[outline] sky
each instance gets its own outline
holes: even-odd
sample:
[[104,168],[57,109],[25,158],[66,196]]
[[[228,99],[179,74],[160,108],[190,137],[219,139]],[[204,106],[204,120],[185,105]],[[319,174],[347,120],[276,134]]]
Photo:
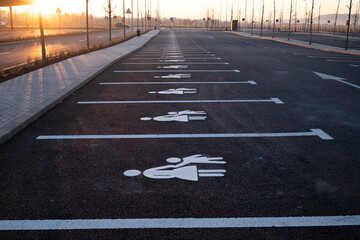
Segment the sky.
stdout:
[[[230,19],[231,6],[233,3],[234,9],[234,17],[236,12],[241,9],[241,18],[245,17],[245,7],[247,1],[247,18],[249,21],[252,14],[252,6],[254,2],[254,9],[255,18],[259,18],[261,14],[261,10],[262,0],[147,0],[147,4],[152,6],[152,15],[155,16],[155,9],[159,3],[160,13],[161,17],[169,18],[170,17],[183,18],[200,19],[206,16],[206,8],[214,9],[216,20],[221,16],[224,21],[226,17],[226,3],[228,3],[228,19]],[[17,7],[17,11],[27,10],[34,11],[40,9],[44,12],[51,13],[55,13],[56,9],[59,7],[63,13],[68,12],[76,12],[80,13],[85,11],[85,0],[37,0],[39,3],[31,7]],[[321,14],[331,14],[336,12],[338,0],[315,0],[314,16],[318,15],[320,3],[321,5]],[[95,16],[100,17],[105,15],[104,7],[106,0],[89,0],[90,10]],[[288,19],[291,0],[276,0],[276,5],[277,17],[279,16],[281,9],[284,9],[284,19]],[[298,18],[304,18],[305,6],[307,6],[308,12],[311,8],[311,0],[293,0],[294,8],[297,1],[297,6]],[[264,0],[265,4],[265,19],[269,17],[270,13],[273,9],[273,0]],[[123,0],[112,0],[113,6],[116,6],[115,13],[118,16],[122,11]],[[340,0],[340,6],[339,13],[348,13],[347,5],[351,0]],[[145,0],[139,0],[140,4],[141,11],[144,12]],[[131,8],[131,0],[125,0],[125,8]],[[138,0],[133,0],[135,17],[136,15],[136,4]],[[360,0],[353,0],[355,6]]]

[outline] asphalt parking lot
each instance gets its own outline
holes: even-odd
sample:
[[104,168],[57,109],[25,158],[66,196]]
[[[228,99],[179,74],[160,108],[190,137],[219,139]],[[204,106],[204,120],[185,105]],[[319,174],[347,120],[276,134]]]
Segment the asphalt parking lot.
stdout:
[[8,223],[12,228],[0,232],[1,239],[360,239],[359,219],[360,181],[359,169],[360,109],[359,57],[336,53],[323,52],[257,39],[253,39],[225,33],[187,30],[170,30],[162,32],[139,51],[115,63],[97,77],[0,147],[0,220],[15,220]]

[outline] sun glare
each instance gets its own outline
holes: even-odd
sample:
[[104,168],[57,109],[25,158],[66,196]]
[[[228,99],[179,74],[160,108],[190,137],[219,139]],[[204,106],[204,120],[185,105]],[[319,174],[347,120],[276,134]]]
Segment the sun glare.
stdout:
[[46,15],[51,14],[55,14],[58,7],[60,7],[59,5],[59,1],[49,0],[37,0],[33,6],[34,10],[41,13]]

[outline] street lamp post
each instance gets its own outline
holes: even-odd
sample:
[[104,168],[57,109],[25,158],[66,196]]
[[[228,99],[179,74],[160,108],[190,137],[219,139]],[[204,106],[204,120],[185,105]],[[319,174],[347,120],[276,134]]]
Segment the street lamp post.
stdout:
[[124,34],[124,39],[126,35],[126,34],[125,25],[126,27],[125,20],[126,22],[125,8],[125,0],[123,0],[123,20]]
[[132,23],[132,34],[133,32],[134,25],[133,20],[133,11],[134,13],[133,4],[133,0],[131,0],[131,12],[132,10],[131,15],[131,17],[132,21],[131,19]]
[[228,13],[228,0],[226,0],[226,16],[225,27],[225,31],[227,31],[227,24],[228,26],[227,22],[228,18],[227,19]]

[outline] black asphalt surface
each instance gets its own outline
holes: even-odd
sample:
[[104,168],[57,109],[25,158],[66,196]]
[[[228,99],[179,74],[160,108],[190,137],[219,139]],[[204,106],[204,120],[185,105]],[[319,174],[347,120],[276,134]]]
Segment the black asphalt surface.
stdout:
[[[163,31],[143,48],[130,56],[115,63],[92,81],[37,120],[0,147],[0,219],[5,220],[176,218],[279,217],[360,215],[360,148],[360,89],[337,81],[321,79],[313,71],[343,78],[350,83],[359,85],[359,57],[317,51],[265,40],[248,38],[226,33],[188,30]],[[360,239],[360,227],[349,227],[201,229],[68,230],[56,231],[0,231],[0,239]],[[197,182],[180,179],[152,179],[144,176],[128,177],[123,173],[130,169],[144,170],[169,164],[165,160],[172,157],[184,158],[196,154],[210,157],[222,157],[226,164],[214,166],[208,163],[203,169],[226,169],[225,177],[200,177]],[[327,141],[316,136],[264,138],[215,138],[37,140],[37,136],[50,135],[174,134],[260,133],[308,132],[312,129],[321,129],[335,139]],[[174,58],[187,61],[189,70],[240,70],[240,72],[218,73],[190,73],[192,78],[176,79],[153,78],[170,73],[114,73],[118,70],[159,70],[159,59],[133,59],[138,58],[162,58],[162,53],[149,54],[150,51],[161,51],[178,47],[186,58]],[[269,102],[243,103],[182,103],[76,104],[85,101],[247,100],[269,99],[278,97],[284,104]],[[203,121],[173,122],[141,121],[140,118],[160,116],[184,110],[205,111],[208,118]],[[103,85],[99,83],[123,82],[227,82],[254,80],[258,85],[244,84]],[[173,95],[148,94],[149,92],[185,87],[198,89],[196,94]],[[191,59],[190,52],[215,54],[217,59]],[[229,65],[193,65],[189,63],[225,62]],[[350,62],[330,62],[326,59],[341,59]],[[123,63],[155,63],[133,65]],[[315,56],[325,58],[309,58]]]

